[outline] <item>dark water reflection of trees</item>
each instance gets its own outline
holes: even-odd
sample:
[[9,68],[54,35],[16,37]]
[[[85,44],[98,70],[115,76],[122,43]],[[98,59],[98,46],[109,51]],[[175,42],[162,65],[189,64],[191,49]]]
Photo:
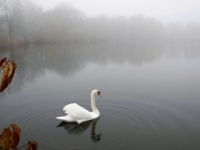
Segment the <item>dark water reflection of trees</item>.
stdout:
[[[83,68],[89,63],[96,63],[101,65],[105,65],[109,62],[116,63],[123,63],[128,62],[134,65],[141,65],[144,63],[150,63],[161,58],[163,52],[167,52],[170,57],[175,57],[181,54],[185,56],[190,59],[200,59],[200,51],[199,53],[200,44],[188,44],[180,43],[182,44],[148,43],[133,43],[129,44],[121,43],[108,43],[104,42],[100,43],[86,43],[71,43],[61,44],[39,45],[32,45],[25,47],[7,48],[9,47],[1,48],[0,53],[1,58],[6,56],[15,61],[18,65],[15,76],[13,82],[10,86],[6,92],[15,92],[20,91],[21,87],[28,81],[29,82],[33,81],[39,76],[43,75],[47,69],[58,74],[64,77],[69,76],[75,73]],[[0,94],[4,95],[5,93]]]

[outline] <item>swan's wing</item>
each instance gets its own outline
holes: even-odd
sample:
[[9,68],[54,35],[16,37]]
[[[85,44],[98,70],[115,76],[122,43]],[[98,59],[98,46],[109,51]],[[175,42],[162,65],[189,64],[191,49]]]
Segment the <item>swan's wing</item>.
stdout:
[[84,108],[75,103],[70,104],[66,105],[63,109],[63,111],[72,117],[78,119],[88,119],[92,117],[91,112],[90,112]]

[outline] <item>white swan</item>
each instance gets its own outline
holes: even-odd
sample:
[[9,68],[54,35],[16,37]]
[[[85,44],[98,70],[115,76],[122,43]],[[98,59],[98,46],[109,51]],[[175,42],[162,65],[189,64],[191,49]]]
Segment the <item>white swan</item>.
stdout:
[[64,116],[57,117],[55,118],[66,122],[76,122],[80,124],[81,123],[87,121],[92,120],[99,117],[100,116],[100,112],[98,110],[96,106],[95,99],[95,95],[97,95],[101,97],[101,92],[95,89],[91,93],[91,102],[92,112],[90,112],[84,108],[75,103],[69,104],[65,106],[64,105],[63,111],[68,115]]

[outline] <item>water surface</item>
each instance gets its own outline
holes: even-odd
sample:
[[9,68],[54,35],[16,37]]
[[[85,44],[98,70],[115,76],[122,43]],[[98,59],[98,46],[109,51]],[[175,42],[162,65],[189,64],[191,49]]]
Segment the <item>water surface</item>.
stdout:
[[[64,150],[71,149],[84,150],[97,149],[120,150],[123,148],[128,150],[137,149],[143,150],[150,149],[169,150],[177,149],[186,150],[190,149],[195,150],[200,150],[200,122],[199,118],[200,114],[200,104],[199,100],[200,94],[200,71],[199,67],[200,63],[200,59],[199,44],[192,43],[188,44],[182,43],[177,44],[171,43],[154,44],[142,43],[125,44],[117,43],[70,43],[64,44],[36,46],[32,46],[21,48],[9,48],[0,51],[1,58],[7,56],[16,62],[18,66],[16,73],[12,82],[4,92],[0,93],[0,112],[1,116],[0,129],[7,127],[13,123],[18,124],[22,130],[21,140],[19,146],[30,140],[38,141],[40,150]],[[71,102],[75,102],[90,110],[90,91],[96,88],[102,92],[102,98],[98,97],[96,99],[97,106],[101,114],[99,119],[79,125],[62,123],[54,118],[65,114],[62,110],[63,106]],[[101,134],[100,138],[97,136]]]

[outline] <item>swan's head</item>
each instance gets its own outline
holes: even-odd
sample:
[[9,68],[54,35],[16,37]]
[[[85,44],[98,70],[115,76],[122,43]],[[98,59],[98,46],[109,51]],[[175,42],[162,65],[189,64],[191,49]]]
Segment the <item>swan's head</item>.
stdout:
[[100,91],[95,89],[95,90],[92,91],[92,94],[97,95],[101,97],[102,97],[101,94],[101,92]]

